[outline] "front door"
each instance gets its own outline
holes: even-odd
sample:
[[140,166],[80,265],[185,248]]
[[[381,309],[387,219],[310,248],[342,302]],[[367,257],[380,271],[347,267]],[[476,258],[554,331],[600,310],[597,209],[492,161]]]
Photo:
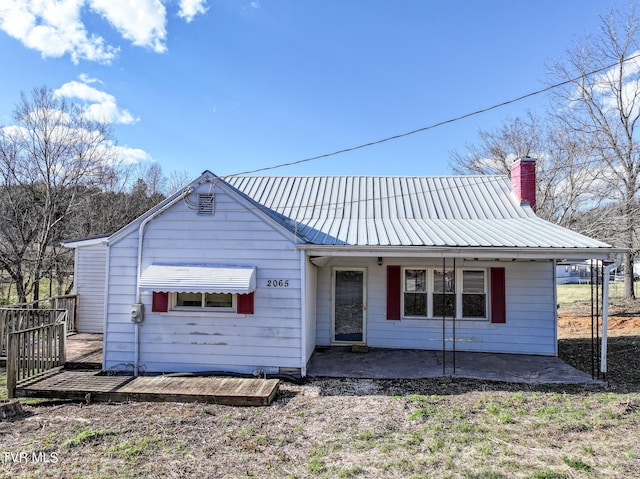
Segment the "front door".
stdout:
[[333,313],[334,318],[333,343],[364,343],[366,338],[365,331],[366,292],[365,281],[366,269],[334,269],[333,293],[334,303]]

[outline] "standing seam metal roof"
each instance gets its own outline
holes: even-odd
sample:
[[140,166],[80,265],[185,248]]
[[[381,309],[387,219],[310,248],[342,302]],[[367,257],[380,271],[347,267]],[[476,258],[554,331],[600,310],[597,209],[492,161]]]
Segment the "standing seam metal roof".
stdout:
[[518,247],[537,248],[609,248],[609,245],[538,218],[528,205],[522,205],[511,191],[511,182],[503,176],[397,177],[357,176],[284,177],[270,176],[229,177],[226,182],[258,204],[265,207],[268,214],[308,243],[320,245],[391,246]]

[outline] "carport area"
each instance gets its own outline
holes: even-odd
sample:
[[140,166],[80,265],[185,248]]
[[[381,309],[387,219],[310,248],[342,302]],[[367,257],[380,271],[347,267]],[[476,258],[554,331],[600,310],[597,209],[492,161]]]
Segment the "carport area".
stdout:
[[458,352],[454,353],[441,351],[424,350],[369,348],[361,352],[352,347],[317,347],[307,366],[307,376],[313,377],[388,379],[414,379],[444,377],[450,377],[540,385],[548,384],[603,385],[602,381],[592,379],[591,375],[572,367],[556,357],[527,355],[492,353]]

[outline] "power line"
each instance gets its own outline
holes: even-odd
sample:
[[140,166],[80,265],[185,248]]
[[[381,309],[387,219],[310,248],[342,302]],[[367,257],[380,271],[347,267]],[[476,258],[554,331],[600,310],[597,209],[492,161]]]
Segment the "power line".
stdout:
[[224,179],[232,177],[239,176],[286,167],[330,157],[380,144],[412,135],[466,119],[492,110],[500,108],[549,91],[587,77],[607,70],[632,60],[640,58],[640,53],[625,59],[561,82],[551,85],[539,90],[525,94],[516,98],[509,100],[472,112],[417,129],[363,144],[308,158],[245,171],[223,176],[220,177]]
[[[302,209],[315,208],[325,211],[348,207],[355,204],[404,198],[457,190],[471,185],[450,184],[446,185],[441,184],[425,190],[418,190],[410,192],[403,191],[398,193],[357,199],[344,197],[340,200],[332,201],[317,201],[303,202],[279,206],[275,204],[267,205],[263,203],[253,195],[245,191],[239,185],[230,185],[260,205],[251,209],[261,210],[266,208],[275,211]],[[505,173],[499,173],[488,175],[479,174],[471,175],[452,175],[440,177],[428,176],[409,177],[418,179],[451,178],[467,179],[471,177],[476,177],[475,185],[489,184],[507,177]],[[574,169],[577,165],[560,165],[542,170],[546,173],[560,172],[564,170]],[[585,167],[591,165],[602,165],[603,158],[594,159],[581,161],[579,167]],[[380,176],[365,176],[345,176],[344,179],[363,178],[375,178]],[[385,178],[399,178],[396,176],[381,176]],[[332,178],[332,176],[319,176],[318,178]],[[300,178],[283,176],[283,179]],[[305,216],[296,220],[311,219]],[[269,178],[269,176],[263,176],[255,178]],[[598,178],[591,178],[592,183]]]

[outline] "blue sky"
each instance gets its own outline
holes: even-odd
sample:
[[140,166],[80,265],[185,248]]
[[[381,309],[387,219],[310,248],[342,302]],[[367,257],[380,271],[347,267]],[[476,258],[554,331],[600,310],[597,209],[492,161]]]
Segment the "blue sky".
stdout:
[[[547,67],[551,61],[564,58],[574,42],[599,32],[600,20],[616,4],[624,10],[628,1],[578,0],[486,0],[482,1],[438,0],[138,0],[134,6],[112,0],[54,0],[24,1],[0,0],[0,125],[11,125],[11,114],[22,93],[44,85],[77,102],[82,102],[113,124],[116,139],[128,161],[157,161],[165,173],[185,171],[194,179],[205,169],[223,175],[301,160],[413,130],[481,109],[543,88],[548,80]],[[544,94],[497,110],[377,146],[272,171],[265,174],[298,175],[448,175],[451,151],[465,151],[465,144],[477,141],[477,130],[497,128],[506,117],[524,115],[527,109],[543,113],[548,106]]]

